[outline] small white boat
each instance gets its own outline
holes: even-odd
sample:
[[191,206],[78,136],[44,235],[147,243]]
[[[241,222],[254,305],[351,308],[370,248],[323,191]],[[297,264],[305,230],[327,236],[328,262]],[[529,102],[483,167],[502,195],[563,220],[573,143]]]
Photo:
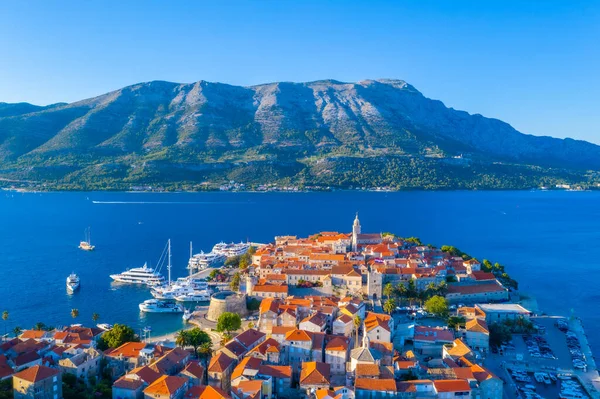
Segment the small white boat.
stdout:
[[72,273],[67,277],[66,282],[66,284],[67,290],[71,293],[75,292],[80,286],[80,279],[78,275],[74,273]]
[[113,325],[106,323],[100,323],[96,325],[98,328],[104,330],[104,331],[108,331],[112,329],[113,327]]
[[182,319],[187,322],[192,316],[192,312],[187,309],[185,309],[183,314]]
[[167,302],[161,301],[154,299],[149,299],[138,305],[141,312],[156,313],[180,313],[184,312],[183,306],[171,302]]
[[179,302],[203,302],[210,301],[210,295],[208,292],[204,291],[194,291],[196,292],[187,293],[177,296],[174,299]]

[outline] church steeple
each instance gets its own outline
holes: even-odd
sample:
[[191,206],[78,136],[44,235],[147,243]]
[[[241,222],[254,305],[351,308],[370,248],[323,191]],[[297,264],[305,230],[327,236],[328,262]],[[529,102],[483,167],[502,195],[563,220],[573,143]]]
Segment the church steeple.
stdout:
[[359,219],[357,211],[356,216],[353,224],[352,233],[352,251],[357,253],[358,237],[358,236],[361,232],[361,228]]

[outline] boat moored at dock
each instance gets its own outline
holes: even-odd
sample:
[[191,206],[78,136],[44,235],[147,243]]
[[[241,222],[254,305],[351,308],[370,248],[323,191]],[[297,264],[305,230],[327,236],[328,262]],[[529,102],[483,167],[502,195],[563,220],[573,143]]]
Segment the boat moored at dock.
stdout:
[[180,313],[184,312],[183,306],[172,302],[160,301],[156,299],[149,299],[139,304],[140,311],[150,313]]

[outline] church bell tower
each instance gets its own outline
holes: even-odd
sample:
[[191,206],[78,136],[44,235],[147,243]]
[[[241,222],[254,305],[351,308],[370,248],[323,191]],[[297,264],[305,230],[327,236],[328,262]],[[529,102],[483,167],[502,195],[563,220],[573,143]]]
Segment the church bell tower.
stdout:
[[357,211],[356,216],[353,224],[352,233],[352,250],[353,252],[357,252],[358,239],[358,235],[361,233],[361,229],[360,222],[358,217],[358,213]]

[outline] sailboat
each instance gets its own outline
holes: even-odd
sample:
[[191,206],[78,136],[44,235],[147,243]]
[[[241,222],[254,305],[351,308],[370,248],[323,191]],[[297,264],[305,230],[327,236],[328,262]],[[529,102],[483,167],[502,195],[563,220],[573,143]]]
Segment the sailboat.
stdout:
[[95,246],[91,245],[91,238],[90,227],[88,227],[84,232],[84,240],[80,242],[79,247],[81,249],[85,251],[93,251],[95,248]]

